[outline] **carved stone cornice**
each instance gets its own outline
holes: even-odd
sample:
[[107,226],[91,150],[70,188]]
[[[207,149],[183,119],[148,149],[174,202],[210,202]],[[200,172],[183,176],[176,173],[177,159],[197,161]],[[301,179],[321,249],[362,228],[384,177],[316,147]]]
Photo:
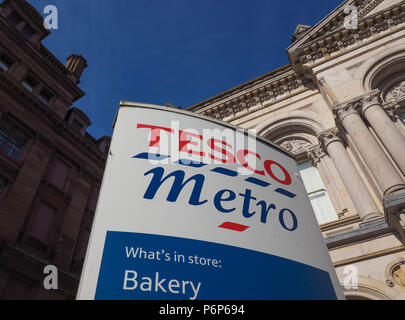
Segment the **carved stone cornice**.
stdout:
[[238,87],[225,93],[194,106],[190,107],[189,110],[220,120],[234,116],[243,111],[247,111],[258,106],[258,105],[274,101],[279,101],[282,97],[287,97],[298,89],[305,89],[305,83],[309,81],[302,76],[297,74],[289,68],[284,74],[278,74],[273,79],[270,74],[268,79],[261,79],[254,83],[254,81],[249,85]]
[[318,27],[318,30],[308,33],[305,40],[289,48],[288,51],[293,68],[298,72],[303,72],[303,65],[307,64],[311,65],[336,53],[345,53],[348,48],[354,45],[361,45],[382,33],[391,31],[397,29],[403,25],[405,21],[405,3],[400,3],[369,16],[367,16],[376,6],[382,2],[381,0],[369,0],[357,1],[355,0],[346,4],[358,7],[358,29],[346,29],[344,26],[344,21],[347,16],[343,11],[344,7],[341,7],[339,12],[336,12],[335,16],[327,22]]
[[324,146],[318,145],[313,147],[307,152],[307,155],[313,166],[317,167],[318,164],[322,158],[326,156],[326,153],[323,147]]
[[335,127],[335,128],[330,129],[323,132],[318,136],[318,139],[320,143],[321,147],[322,147],[326,150],[327,147],[330,143],[338,141],[344,144],[344,140],[342,135],[339,129]]

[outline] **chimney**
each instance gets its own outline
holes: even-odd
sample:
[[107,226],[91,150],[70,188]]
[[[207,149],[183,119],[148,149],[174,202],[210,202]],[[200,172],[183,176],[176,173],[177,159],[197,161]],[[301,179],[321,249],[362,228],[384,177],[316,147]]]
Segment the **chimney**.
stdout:
[[84,70],[87,66],[87,61],[80,55],[73,54],[68,57],[66,65],[66,68],[73,77],[71,77],[72,80],[75,84],[80,83],[80,78]]

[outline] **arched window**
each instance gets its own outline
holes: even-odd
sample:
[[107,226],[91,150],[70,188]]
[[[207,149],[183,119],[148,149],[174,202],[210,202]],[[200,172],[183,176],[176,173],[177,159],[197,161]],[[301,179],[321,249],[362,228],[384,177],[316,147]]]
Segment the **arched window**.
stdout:
[[310,200],[312,206],[319,224],[321,225],[330,222],[337,220],[338,216],[333,206],[322,180],[317,169],[312,165],[310,161],[306,161],[299,164],[298,163],[298,167]]
[[[297,111],[293,114],[287,114],[277,121],[264,127],[259,133],[272,142],[277,144],[295,156],[297,161],[298,167],[318,222],[321,225],[338,219],[338,216],[325,187],[317,168],[312,165],[308,154],[311,149],[319,144],[318,137],[319,133],[323,130],[316,118],[317,115],[313,113],[301,113]],[[309,115],[313,118],[308,118]]]

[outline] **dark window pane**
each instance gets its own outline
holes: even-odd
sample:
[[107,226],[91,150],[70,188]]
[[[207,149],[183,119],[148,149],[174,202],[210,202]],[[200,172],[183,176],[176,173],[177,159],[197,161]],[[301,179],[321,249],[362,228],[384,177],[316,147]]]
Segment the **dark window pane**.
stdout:
[[405,124],[405,113],[403,113],[399,116],[401,116],[401,119],[404,124]]
[[4,54],[1,54],[0,57],[0,69],[7,71],[14,62],[13,61],[11,58]]
[[30,39],[35,33],[35,31],[30,25],[26,24],[21,31],[22,34],[25,38]]
[[66,164],[58,159],[58,160],[55,161],[54,166],[51,172],[52,172],[50,179],[50,183],[62,190],[64,189],[66,182],[67,179],[71,168]]
[[55,209],[42,202],[41,201],[34,215],[31,230],[31,236],[43,242],[43,243],[47,243],[49,231],[50,231],[54,217],[55,217],[56,211]]
[[32,92],[38,83],[38,82],[32,75],[28,75],[22,83],[23,86],[28,90]]
[[17,160],[24,146],[27,139],[27,136],[20,131],[15,128],[13,128],[10,124],[3,120],[4,121],[0,121],[0,151],[6,154],[10,157]]
[[46,89],[42,89],[38,97],[40,101],[44,103],[45,104],[47,104],[50,100],[52,97],[53,96],[51,92]]
[[23,21],[23,19],[16,11],[12,11],[8,17],[7,18],[8,23],[14,26],[15,26],[22,21]]

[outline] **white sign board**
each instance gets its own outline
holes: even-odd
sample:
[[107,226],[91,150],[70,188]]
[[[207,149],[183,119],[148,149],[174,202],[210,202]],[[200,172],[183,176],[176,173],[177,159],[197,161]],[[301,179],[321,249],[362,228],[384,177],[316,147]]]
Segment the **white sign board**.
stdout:
[[343,297],[330,257],[308,198],[294,158],[282,149],[226,123],[181,110],[136,103],[122,102],[116,117],[113,135],[77,298],[82,299],[153,299],[166,300],[225,299],[229,300],[304,299],[339,299]]

